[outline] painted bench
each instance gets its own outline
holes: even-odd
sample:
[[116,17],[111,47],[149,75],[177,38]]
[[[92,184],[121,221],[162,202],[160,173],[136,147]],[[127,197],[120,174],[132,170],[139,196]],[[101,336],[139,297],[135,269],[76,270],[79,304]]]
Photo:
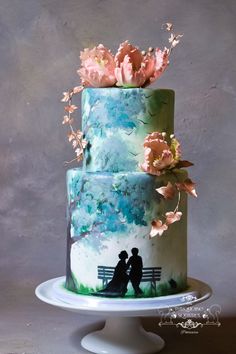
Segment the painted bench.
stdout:
[[[151,284],[151,291],[153,295],[156,295],[156,283],[161,280],[161,274],[162,268],[160,267],[146,267],[142,269],[143,274],[142,275],[141,283],[148,282],[152,283]],[[98,279],[102,280],[103,286],[104,289],[112,278],[114,273],[115,267],[103,266],[98,266]],[[127,270],[127,274],[129,274],[129,270]]]

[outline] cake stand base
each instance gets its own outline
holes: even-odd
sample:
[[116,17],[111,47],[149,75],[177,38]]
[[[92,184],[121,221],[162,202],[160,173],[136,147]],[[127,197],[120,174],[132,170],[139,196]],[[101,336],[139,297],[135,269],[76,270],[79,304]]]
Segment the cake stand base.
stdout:
[[212,292],[211,288],[205,283],[193,278],[188,278],[188,289],[178,294],[173,295],[150,298],[120,299],[122,298],[112,299],[93,296],[79,295],[64,289],[65,277],[61,277],[54,279],[48,280],[37,287],[35,292],[37,297],[41,300],[49,304],[69,311],[91,315],[106,316],[106,321],[103,329],[86,335],[81,342],[82,347],[93,353],[100,354],[153,354],[158,352],[163,348],[165,344],[163,339],[154,333],[145,331],[141,323],[140,317],[154,316],[158,316],[160,310],[166,310],[173,308],[192,306],[207,299],[211,296]]
[[154,333],[145,331],[139,318],[133,317],[111,317],[106,320],[105,325],[103,329],[89,334],[84,337],[81,342],[82,347],[94,353],[101,354],[154,354],[161,350],[164,346],[164,340]]

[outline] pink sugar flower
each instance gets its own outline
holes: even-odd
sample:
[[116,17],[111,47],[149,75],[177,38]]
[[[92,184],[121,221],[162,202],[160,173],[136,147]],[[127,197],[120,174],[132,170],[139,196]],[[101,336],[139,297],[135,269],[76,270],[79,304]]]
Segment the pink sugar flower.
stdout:
[[168,65],[168,52],[165,48],[164,52],[157,48],[154,54],[152,48],[148,53],[142,52],[136,47],[132,45],[127,41],[121,43],[117,53],[115,56],[115,62],[116,66],[115,70],[115,74],[117,81],[116,86],[133,87],[143,87],[158,79]]
[[165,223],[163,224],[161,220],[153,220],[151,224],[152,226],[150,233],[150,236],[151,238],[157,236],[157,235],[162,236],[162,235],[168,228],[168,227]]
[[153,55],[149,54],[143,55],[139,49],[132,45],[127,41],[120,44],[117,54],[115,56],[115,64],[116,62],[115,74],[117,81],[117,86],[132,87],[142,87],[150,76],[154,73],[155,60]]
[[181,154],[180,149],[180,145],[176,138],[171,138],[170,146],[165,139],[165,135],[158,132],[150,133],[145,139],[144,144],[144,159],[145,159],[144,163],[140,165],[141,169],[145,172],[150,174],[159,176],[164,173],[168,169],[174,168],[176,166],[180,159]]
[[82,67],[77,71],[81,78],[83,86],[102,87],[110,87],[115,85],[116,81],[115,74],[114,76],[115,64],[114,58],[109,49],[100,44],[92,49],[85,48],[80,54],[80,56]]
[[165,217],[166,215],[166,224],[169,225],[175,222],[180,220],[182,216],[182,212],[176,211],[172,212],[171,210],[170,212],[166,212]]

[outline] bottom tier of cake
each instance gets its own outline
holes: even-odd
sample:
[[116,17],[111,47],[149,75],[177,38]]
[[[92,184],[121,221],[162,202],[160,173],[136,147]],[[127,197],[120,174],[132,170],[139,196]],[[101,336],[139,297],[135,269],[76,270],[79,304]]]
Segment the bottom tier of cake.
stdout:
[[167,184],[167,181],[180,181],[186,177],[186,172],[158,177],[149,175],[142,172],[104,173],[87,173],[78,169],[72,169],[67,172],[68,209],[67,262],[66,288],[79,294],[113,297],[152,297],[172,294],[186,289],[187,271],[187,199],[185,194],[181,195],[179,210],[183,213],[181,220],[170,225],[167,231],[161,236],[150,238],[151,221],[160,217],[168,210],[174,210],[178,200],[174,199],[167,202],[157,193],[155,189]]

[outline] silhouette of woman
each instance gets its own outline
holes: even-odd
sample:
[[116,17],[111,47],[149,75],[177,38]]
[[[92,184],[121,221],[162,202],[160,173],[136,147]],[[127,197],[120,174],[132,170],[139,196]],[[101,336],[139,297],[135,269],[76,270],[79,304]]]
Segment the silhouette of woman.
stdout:
[[127,273],[127,267],[126,260],[128,257],[128,253],[124,250],[118,255],[119,259],[120,259],[115,268],[113,276],[111,280],[104,289],[101,290],[93,294],[97,295],[109,297],[124,297],[127,291],[127,286],[129,279],[129,277]]

